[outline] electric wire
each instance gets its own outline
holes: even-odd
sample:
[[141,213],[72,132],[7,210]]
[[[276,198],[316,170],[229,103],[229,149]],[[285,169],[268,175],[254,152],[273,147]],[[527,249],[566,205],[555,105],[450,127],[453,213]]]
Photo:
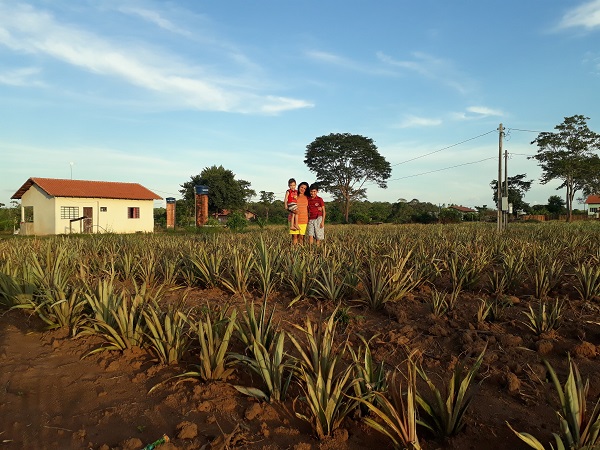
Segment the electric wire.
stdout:
[[445,147],[410,159],[396,163],[391,165],[392,167],[422,158],[448,149],[482,137],[495,132],[498,130],[491,130],[479,135]]
[[507,128],[507,131],[511,131],[511,130],[524,132],[537,133],[544,133],[544,131],[528,130],[524,129],[512,128]]
[[475,164],[494,159],[498,159],[495,157],[490,157],[479,160],[460,164],[443,168],[430,171],[406,176],[392,179],[385,181],[396,181],[404,179],[416,177],[442,171],[448,170],[450,169],[468,165]]
[[[495,129],[464,140],[431,152],[420,155],[391,165],[393,167],[432,155],[451,148],[455,147],[498,131],[499,130]],[[416,174],[386,180],[386,182],[396,181],[404,179],[412,178],[429,174],[447,170],[463,166],[475,164],[494,159],[497,157],[490,157],[479,160],[455,165]],[[542,133],[542,131],[529,130],[516,128],[505,128],[506,132],[515,131],[538,133]],[[509,152],[512,155],[532,157],[536,155]],[[155,191],[172,195],[176,195],[177,194],[168,193],[164,191],[155,190]],[[275,197],[284,193],[274,193]],[[369,182],[365,184],[377,184],[373,182]]]
[[508,151],[509,155],[515,155],[522,156],[533,157],[536,155],[534,154],[527,154],[519,153],[509,152]]

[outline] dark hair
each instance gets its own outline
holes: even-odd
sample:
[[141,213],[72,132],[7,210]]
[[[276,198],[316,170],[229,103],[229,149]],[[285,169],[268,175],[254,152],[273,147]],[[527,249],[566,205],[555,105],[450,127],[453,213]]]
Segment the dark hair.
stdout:
[[309,191],[310,191],[308,182],[302,181],[297,187],[298,193],[300,190],[300,186],[305,185],[306,187],[305,193],[303,194],[307,197],[310,197]]
[[296,183],[296,180],[294,178],[290,178],[288,181],[288,185],[293,182]]
[[309,192],[314,189],[314,190],[319,190],[319,188],[318,184],[314,183],[311,185],[310,186],[308,190]]

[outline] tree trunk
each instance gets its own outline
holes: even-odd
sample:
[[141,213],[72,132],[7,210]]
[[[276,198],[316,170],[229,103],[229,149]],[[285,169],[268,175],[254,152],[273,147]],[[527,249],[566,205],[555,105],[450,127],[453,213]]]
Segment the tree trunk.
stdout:
[[565,220],[569,223],[572,222],[572,204],[574,195],[573,188],[572,184],[568,183],[567,184],[567,193],[566,197],[567,215],[567,220]]

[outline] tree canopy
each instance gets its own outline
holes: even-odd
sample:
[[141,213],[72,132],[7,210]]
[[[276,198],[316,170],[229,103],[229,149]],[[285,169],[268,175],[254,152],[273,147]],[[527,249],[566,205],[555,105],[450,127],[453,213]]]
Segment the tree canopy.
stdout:
[[597,180],[600,169],[600,159],[594,152],[600,148],[600,135],[590,130],[587,125],[589,118],[582,115],[575,115],[570,117],[565,117],[563,122],[555,127],[556,132],[542,132],[532,143],[538,146],[537,154],[531,158],[536,159],[542,169],[541,183],[545,184],[552,180],[563,180],[558,189],[566,188],[567,221],[571,220],[575,193],[580,190],[587,191],[592,191]]
[[310,170],[316,174],[319,188],[332,194],[336,200],[343,205],[345,221],[347,222],[352,202],[366,197],[365,183],[374,183],[383,188],[387,187],[386,181],[391,175],[391,167],[389,163],[379,152],[372,139],[363,136],[346,133],[333,133],[328,135],[319,137],[306,147],[305,158],[304,162]]
[[561,197],[557,195],[553,195],[548,198],[548,202],[546,206],[547,211],[552,214],[556,214],[557,215],[564,212],[565,208],[565,201]]
[[275,200],[275,196],[274,192],[261,190],[259,193],[260,198],[258,203],[259,203],[264,207],[266,215],[265,219],[268,223],[269,217],[269,209],[271,205],[274,201]]
[[213,166],[205,168],[199,175],[191,176],[189,181],[182,184],[179,191],[182,195],[187,205],[193,209],[194,204],[195,194],[194,186],[199,185],[206,185],[209,189],[208,200],[209,212],[213,213],[221,211],[225,209],[233,210],[243,208],[245,204],[252,197],[256,195],[255,191],[250,188],[251,184],[245,180],[236,180],[235,175],[232,171],[226,169],[222,166]]
[[[533,180],[525,180],[527,174],[520,174],[507,178],[508,190],[508,202],[513,205],[514,214],[516,214],[518,210],[527,210],[530,205],[523,200],[526,193],[530,190]],[[490,183],[493,193],[492,201],[496,204],[497,198],[497,190],[498,184],[497,180],[492,180]],[[503,180],[501,187],[503,195],[505,191],[505,184]]]

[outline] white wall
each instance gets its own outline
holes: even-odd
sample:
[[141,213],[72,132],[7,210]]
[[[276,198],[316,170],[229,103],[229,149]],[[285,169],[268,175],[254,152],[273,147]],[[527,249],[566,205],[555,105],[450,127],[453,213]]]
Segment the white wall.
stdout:
[[35,185],[34,185],[24,193],[21,199],[21,207],[29,206],[33,206],[33,216],[34,220],[33,227],[33,232],[27,234],[43,235],[52,234],[56,234],[55,229],[55,204],[55,199],[47,195],[45,192]]
[[[154,228],[153,207],[153,200],[132,200],[110,199],[49,197],[34,184],[22,197],[21,206],[34,206],[34,235],[80,233],[80,222],[71,223],[69,219],[61,219],[61,207],[65,206],[72,207],[78,207],[79,216],[83,216],[83,207],[92,207],[92,233],[103,233],[107,232],[118,233],[153,232]],[[128,207],[138,207],[140,211],[139,218],[135,219],[128,219]],[[105,212],[101,212],[101,208],[106,208]]]

